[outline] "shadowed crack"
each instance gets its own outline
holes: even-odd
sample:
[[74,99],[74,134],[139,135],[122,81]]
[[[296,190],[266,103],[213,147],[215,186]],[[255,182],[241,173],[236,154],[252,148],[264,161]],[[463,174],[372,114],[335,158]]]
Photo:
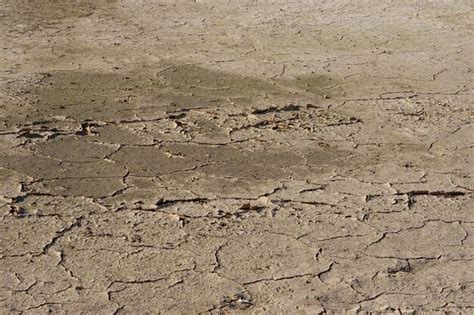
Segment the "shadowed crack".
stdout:
[[65,228],[57,232],[55,236],[42,248],[41,252],[37,253],[38,254],[33,254],[33,256],[39,256],[47,254],[47,253],[51,247],[55,245],[58,240],[66,235],[72,231],[76,228],[81,227],[82,222],[84,219],[81,215],[81,217],[75,219],[74,222]]

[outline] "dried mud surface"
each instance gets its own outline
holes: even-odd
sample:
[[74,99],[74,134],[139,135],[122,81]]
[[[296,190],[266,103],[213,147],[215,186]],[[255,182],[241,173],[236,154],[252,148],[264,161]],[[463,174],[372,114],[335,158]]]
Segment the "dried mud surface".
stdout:
[[346,311],[414,314],[419,313],[474,313],[473,101],[474,11],[473,1],[170,1],[0,0],[0,314],[82,313],[99,314],[184,313],[319,314]]

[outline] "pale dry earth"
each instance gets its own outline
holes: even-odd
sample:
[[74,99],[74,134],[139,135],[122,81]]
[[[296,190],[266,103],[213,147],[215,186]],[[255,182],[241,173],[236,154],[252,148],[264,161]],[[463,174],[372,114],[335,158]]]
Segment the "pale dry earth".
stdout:
[[80,313],[85,314],[230,314],[316,314],[380,312],[400,314],[474,314],[473,100],[474,8],[473,1],[347,1],[170,1],[0,0],[0,314]]

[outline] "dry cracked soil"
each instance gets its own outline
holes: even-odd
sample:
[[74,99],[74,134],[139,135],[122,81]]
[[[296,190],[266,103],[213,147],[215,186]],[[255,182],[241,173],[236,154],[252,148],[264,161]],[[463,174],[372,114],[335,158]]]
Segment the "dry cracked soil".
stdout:
[[343,314],[474,314],[474,203],[473,199],[474,3],[470,0],[422,1],[284,0],[241,1],[43,0],[0,0],[0,314]]

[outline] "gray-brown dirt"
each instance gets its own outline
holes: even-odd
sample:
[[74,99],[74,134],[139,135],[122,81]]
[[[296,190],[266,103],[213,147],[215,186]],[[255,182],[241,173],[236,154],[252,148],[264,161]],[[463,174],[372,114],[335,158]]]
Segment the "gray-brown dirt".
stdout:
[[307,314],[377,311],[402,314],[449,312],[470,314],[474,313],[474,207],[473,196],[474,6],[471,0],[423,1],[389,0],[278,1],[0,0],[0,314],[82,313],[87,314],[188,314],[192,313]]

